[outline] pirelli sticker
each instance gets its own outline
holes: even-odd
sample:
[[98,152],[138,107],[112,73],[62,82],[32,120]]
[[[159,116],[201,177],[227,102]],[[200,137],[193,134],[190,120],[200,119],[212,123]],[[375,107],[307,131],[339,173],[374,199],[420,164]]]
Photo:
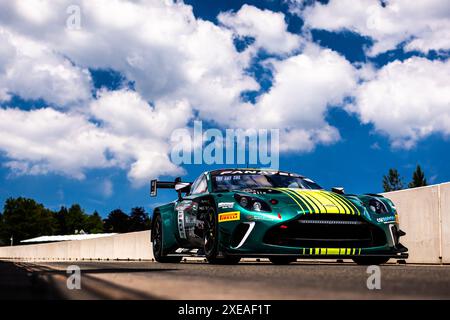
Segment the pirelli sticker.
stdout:
[[231,212],[223,213],[219,214],[218,219],[219,223],[224,222],[232,221],[236,221],[240,220],[240,212],[238,211],[233,211],[235,212]]

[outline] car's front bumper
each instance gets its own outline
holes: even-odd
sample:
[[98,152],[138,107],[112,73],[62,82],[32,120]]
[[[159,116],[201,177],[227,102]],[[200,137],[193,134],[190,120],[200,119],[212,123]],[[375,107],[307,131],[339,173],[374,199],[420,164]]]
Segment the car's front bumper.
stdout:
[[299,258],[312,259],[349,259],[360,256],[375,257],[388,257],[394,259],[404,260],[408,258],[408,249],[399,242],[399,238],[405,234],[403,231],[399,230],[397,225],[383,225],[379,226],[371,225],[371,228],[377,229],[379,233],[384,234],[385,239],[382,243],[376,244],[373,243],[369,246],[358,246],[358,243],[350,242],[350,244],[334,240],[332,244],[319,241],[315,245],[307,246],[272,243],[268,243],[266,235],[271,230],[287,222],[277,223],[262,221],[256,222],[245,222],[240,224],[249,225],[248,232],[242,232],[240,241],[232,241],[234,233],[237,228],[231,228],[221,234],[220,251],[227,255],[233,255],[245,257],[295,256]]

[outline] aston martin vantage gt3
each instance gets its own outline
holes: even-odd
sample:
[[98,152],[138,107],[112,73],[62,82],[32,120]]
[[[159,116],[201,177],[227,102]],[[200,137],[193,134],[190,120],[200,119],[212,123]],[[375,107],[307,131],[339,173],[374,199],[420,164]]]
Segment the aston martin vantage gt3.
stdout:
[[156,208],[153,214],[151,238],[155,260],[159,262],[178,262],[185,256],[204,256],[211,263],[235,264],[243,257],[268,258],[273,264],[287,264],[300,259],[350,259],[359,264],[384,264],[390,259],[404,259],[408,257],[407,248],[402,245],[399,240],[405,233],[399,229],[398,215],[395,206],[388,198],[374,194],[353,195],[345,193],[342,188],[333,188],[331,192],[325,190],[312,180],[297,174],[281,171],[257,169],[223,169],[203,173],[192,183],[182,182],[179,177],[173,182],[163,182],[155,180],[151,181],[151,195],[156,196],[159,188],[169,188],[178,192],[178,198],[174,201]]

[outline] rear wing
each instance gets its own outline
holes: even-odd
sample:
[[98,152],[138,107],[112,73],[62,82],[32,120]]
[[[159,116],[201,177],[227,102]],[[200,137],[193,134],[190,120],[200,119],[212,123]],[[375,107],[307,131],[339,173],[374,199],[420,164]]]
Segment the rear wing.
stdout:
[[168,182],[155,180],[151,180],[150,187],[150,196],[152,197],[156,197],[157,195],[157,190],[160,189],[173,189],[178,192],[178,193],[181,197],[181,193],[186,193],[190,192],[190,190],[192,183],[188,182],[183,182],[182,183],[181,178],[176,178],[174,182]]

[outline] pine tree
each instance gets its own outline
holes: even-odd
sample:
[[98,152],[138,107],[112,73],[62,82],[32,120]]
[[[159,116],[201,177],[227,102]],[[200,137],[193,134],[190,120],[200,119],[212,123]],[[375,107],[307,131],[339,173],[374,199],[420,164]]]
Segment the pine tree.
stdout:
[[396,169],[389,169],[388,175],[383,176],[383,188],[385,192],[400,190],[404,188],[403,180],[399,173]]
[[104,221],[104,228],[105,232],[124,233],[128,232],[129,228],[129,216],[119,209],[117,209],[112,211]]
[[81,230],[85,231],[87,231],[83,229],[86,227],[87,216],[84,211],[79,204],[73,204],[68,210],[66,215],[65,222],[67,230],[67,234],[74,234],[81,231]]
[[66,221],[68,213],[68,211],[66,207],[62,206],[58,212],[55,212],[55,217],[57,221],[58,229],[56,233],[59,235],[64,235],[68,234],[68,230],[67,228]]
[[136,208],[132,208],[130,216],[129,232],[132,232],[148,230],[151,228],[151,221],[147,213],[144,208],[140,207],[134,207]]
[[87,218],[86,225],[86,229],[85,231],[91,234],[102,233],[103,231],[103,221],[97,211],[93,211],[95,212],[93,214],[88,216]]
[[412,179],[412,180],[408,185],[409,188],[414,188],[418,187],[427,186],[427,181],[425,177],[425,175],[420,166],[421,165],[417,165],[416,169],[413,174]]

